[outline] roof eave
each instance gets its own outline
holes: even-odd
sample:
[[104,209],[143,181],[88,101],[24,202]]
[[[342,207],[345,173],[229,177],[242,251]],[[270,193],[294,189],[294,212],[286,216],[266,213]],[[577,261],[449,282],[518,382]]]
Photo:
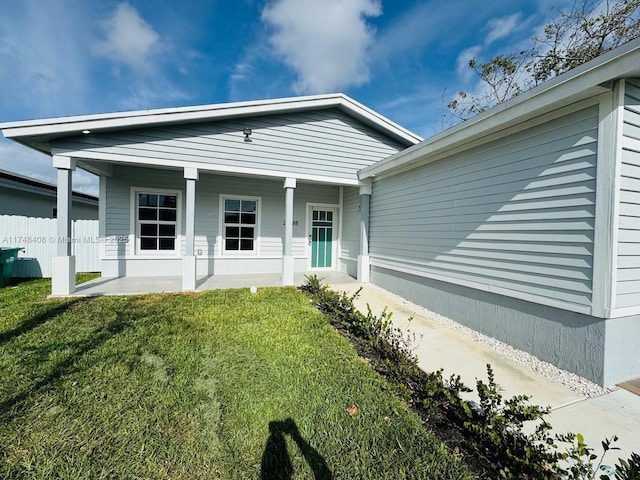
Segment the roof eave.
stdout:
[[459,124],[424,141],[375,164],[360,170],[359,176],[361,180],[388,172],[388,171],[427,161],[429,157],[434,157],[459,146],[490,135],[510,125],[541,115],[560,106],[571,104],[586,98],[610,91],[612,86],[606,84],[613,80],[628,77],[632,74],[640,74],[640,38],[624,45],[524,93],[508,101]]
[[339,108],[397,139],[406,145],[414,145],[422,139],[418,136],[355,101],[344,94],[321,95],[210,105],[195,107],[184,107],[176,108],[54,118],[4,123],[0,124],[0,128],[4,136],[44,153],[50,153],[50,148],[44,138],[79,134],[84,131],[96,132],[100,130],[148,127],[170,124],[203,121],[217,121],[229,118],[237,118],[276,113],[332,108]]

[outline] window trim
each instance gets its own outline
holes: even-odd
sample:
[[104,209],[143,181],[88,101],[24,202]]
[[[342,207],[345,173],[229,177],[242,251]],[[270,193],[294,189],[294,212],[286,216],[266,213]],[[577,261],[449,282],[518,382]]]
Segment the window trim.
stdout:
[[[167,257],[174,258],[181,255],[182,249],[182,212],[183,208],[182,201],[182,190],[177,190],[161,189],[157,188],[131,187],[130,213],[131,217],[131,234],[134,239],[133,251],[129,253],[137,257]],[[175,248],[172,250],[142,250],[140,245],[141,241],[140,234],[140,221],[138,218],[138,194],[171,195],[176,195],[176,233]]]
[[338,270],[342,256],[342,215],[343,209],[341,204],[306,202],[305,206],[306,210],[306,229],[305,231],[308,238],[312,233],[312,213],[313,209],[333,210],[334,214],[334,226],[335,236],[332,240],[332,266],[325,268],[311,267],[312,261],[312,247],[305,241],[305,253],[308,270],[319,271],[325,270],[327,271]]
[[[219,227],[217,239],[219,245],[218,254],[227,258],[232,257],[246,258],[260,255],[260,246],[262,213],[261,209],[262,205],[262,197],[247,195],[225,194],[219,194]],[[226,250],[225,245],[226,243],[224,214],[225,210],[225,200],[247,200],[256,202],[256,217],[255,232],[254,249],[250,251],[248,250]]]

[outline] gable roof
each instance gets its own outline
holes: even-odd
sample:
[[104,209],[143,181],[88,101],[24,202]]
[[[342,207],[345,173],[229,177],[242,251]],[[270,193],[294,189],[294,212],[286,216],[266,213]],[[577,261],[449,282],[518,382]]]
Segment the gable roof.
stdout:
[[392,172],[439,159],[455,149],[463,148],[472,142],[481,142],[499,133],[509,127],[534,119],[551,111],[612,90],[613,86],[612,81],[623,78],[640,77],[640,39],[636,39],[511,99],[413,146],[361,170],[358,175],[361,180],[388,172]]
[[64,117],[0,123],[0,129],[5,137],[13,140],[47,154],[51,154],[51,141],[67,136],[80,134],[84,132],[98,133],[102,131],[126,129],[241,118],[261,115],[308,111],[336,108],[407,146],[416,145],[422,138],[340,92],[334,94],[308,96],[196,106]]

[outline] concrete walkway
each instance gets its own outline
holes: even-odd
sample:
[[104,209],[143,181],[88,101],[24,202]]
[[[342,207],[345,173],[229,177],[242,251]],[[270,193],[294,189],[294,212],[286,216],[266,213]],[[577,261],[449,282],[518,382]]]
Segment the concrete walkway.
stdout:
[[473,388],[477,379],[486,380],[486,364],[491,363],[497,384],[503,388],[503,399],[522,394],[530,395],[532,403],[544,406],[550,405],[553,409],[548,419],[556,433],[574,432],[583,434],[587,445],[595,449],[596,454],[602,453],[601,440],[617,435],[620,439],[614,444],[622,450],[609,453],[605,458],[604,464],[614,465],[619,457],[628,458],[633,451],[640,453],[640,397],[622,389],[617,389],[599,397],[589,398],[535,372],[474,341],[468,336],[453,330],[435,321],[427,310],[369,284],[329,282],[334,291],[342,291],[352,294],[362,286],[361,294],[354,302],[360,311],[367,312],[367,303],[375,314],[380,314],[385,307],[393,313],[392,318],[394,324],[417,334],[417,354],[420,367],[427,371],[433,371],[443,367],[445,375],[459,374],[466,385]]
[[[182,278],[178,276],[150,276],[140,277],[132,276],[118,278],[100,277],[78,285],[75,292],[68,296],[88,297],[109,295],[129,295],[151,293],[170,293],[182,291]],[[244,274],[204,276],[198,278],[196,284],[196,292],[218,289],[261,287],[271,287],[282,286],[282,278],[280,274],[272,274]],[[323,283],[350,284],[357,284],[356,280],[344,273],[332,271],[322,272]],[[295,285],[303,285],[306,273],[296,273],[294,279]]]

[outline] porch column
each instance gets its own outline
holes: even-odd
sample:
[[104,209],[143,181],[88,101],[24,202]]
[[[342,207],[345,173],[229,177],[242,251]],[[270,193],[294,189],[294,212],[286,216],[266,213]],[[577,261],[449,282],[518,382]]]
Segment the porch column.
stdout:
[[360,196],[360,250],[358,258],[357,281],[365,283],[370,281],[370,268],[369,245],[368,237],[369,233],[370,195],[371,197],[372,189],[370,180],[368,183],[360,186],[359,194]]
[[292,244],[293,242],[293,217],[294,195],[294,190],[296,187],[296,178],[286,178],[284,183],[285,195],[285,229],[283,255],[282,280],[283,285],[294,285],[294,260]]
[[75,274],[76,274],[75,257],[71,255],[71,243],[72,231],[71,216],[72,194],[72,173],[76,166],[75,159],[65,156],[53,155],[53,167],[57,169],[57,220],[56,253],[52,260],[52,295],[68,295],[74,292],[76,283]]
[[196,267],[195,244],[195,186],[199,176],[197,168],[184,168],[184,177],[186,181],[186,191],[185,200],[186,204],[185,213],[185,255],[183,259],[182,291],[196,290]]

